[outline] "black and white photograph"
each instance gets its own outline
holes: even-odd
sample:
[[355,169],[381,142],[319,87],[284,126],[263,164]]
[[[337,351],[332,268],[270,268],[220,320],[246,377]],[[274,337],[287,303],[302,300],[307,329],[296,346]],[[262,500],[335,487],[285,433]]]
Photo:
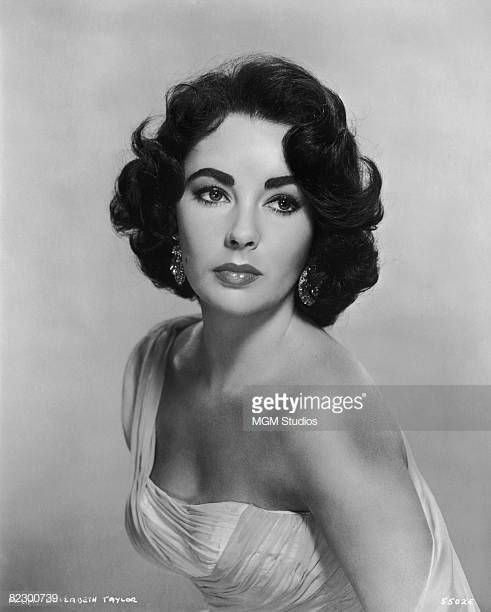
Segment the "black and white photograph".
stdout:
[[138,612],[491,612],[491,209],[490,205],[491,5],[481,0],[21,0],[0,0],[1,87],[0,108],[1,261],[0,448],[0,609]]

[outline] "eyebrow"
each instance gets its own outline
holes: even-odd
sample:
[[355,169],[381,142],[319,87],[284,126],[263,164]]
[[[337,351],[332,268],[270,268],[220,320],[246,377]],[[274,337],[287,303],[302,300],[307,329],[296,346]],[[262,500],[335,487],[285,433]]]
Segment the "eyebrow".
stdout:
[[[193,173],[187,178],[186,183],[188,183],[194,179],[203,176],[211,177],[219,181],[223,184],[230,187],[235,184],[234,178],[229,174],[214,168],[203,168]],[[290,184],[296,184],[295,177],[288,175],[267,179],[264,184],[265,189],[272,189],[281,187]]]

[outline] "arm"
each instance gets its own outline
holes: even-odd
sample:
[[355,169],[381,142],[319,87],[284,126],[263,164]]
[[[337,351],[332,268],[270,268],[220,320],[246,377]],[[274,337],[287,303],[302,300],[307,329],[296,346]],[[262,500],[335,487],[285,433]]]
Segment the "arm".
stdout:
[[405,465],[400,434],[393,432],[364,431],[360,428],[354,431],[288,432],[291,463],[304,498],[347,574],[366,612],[414,612],[429,573],[432,550],[432,539],[418,498]]

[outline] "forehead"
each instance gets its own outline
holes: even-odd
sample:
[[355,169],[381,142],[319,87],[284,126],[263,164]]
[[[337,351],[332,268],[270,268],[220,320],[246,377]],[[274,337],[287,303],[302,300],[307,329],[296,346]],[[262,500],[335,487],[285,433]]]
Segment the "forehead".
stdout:
[[272,176],[288,173],[288,169],[284,157],[282,146],[282,139],[291,126],[238,114],[229,114],[217,129],[198,143],[190,152],[185,162],[186,175],[204,167],[213,167],[235,175],[251,173]]

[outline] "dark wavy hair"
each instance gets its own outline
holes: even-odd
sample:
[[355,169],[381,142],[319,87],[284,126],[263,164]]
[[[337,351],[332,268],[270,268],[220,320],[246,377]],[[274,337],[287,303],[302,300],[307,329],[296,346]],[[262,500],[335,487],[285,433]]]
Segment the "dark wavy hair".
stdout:
[[138,258],[142,270],[157,287],[170,289],[182,297],[193,298],[195,294],[187,281],[181,286],[177,285],[170,270],[173,236],[177,231],[175,210],[184,190],[183,162],[190,151],[198,142],[216,129],[230,113],[239,113],[291,126],[282,141],[285,160],[310,206],[314,223],[314,231],[310,259],[315,265],[310,279],[320,288],[317,299],[313,306],[306,307],[296,294],[296,308],[320,326],[332,325],[340,313],[356,299],[360,293],[374,285],[378,279],[378,254],[374,244],[373,231],[384,215],[380,198],[381,176],[375,164],[359,153],[355,138],[347,126],[345,108],[338,95],[323,85],[305,69],[283,58],[270,56],[245,56],[228,62],[188,82],[176,85],[167,93],[165,119],[153,136],[145,135],[148,119],[137,128],[132,137],[132,149],[136,158],[126,164],[116,182],[115,193],[110,205],[111,220],[117,232],[129,236],[131,248]]

